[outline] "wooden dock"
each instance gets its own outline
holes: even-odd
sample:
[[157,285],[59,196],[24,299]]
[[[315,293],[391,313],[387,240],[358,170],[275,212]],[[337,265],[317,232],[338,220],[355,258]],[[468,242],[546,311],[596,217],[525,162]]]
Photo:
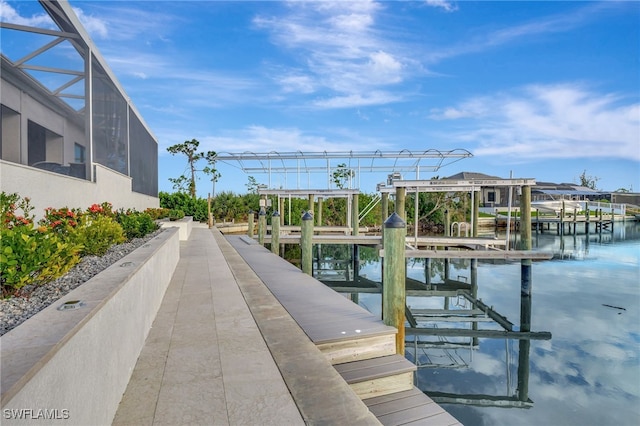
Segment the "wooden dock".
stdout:
[[[532,231],[541,233],[553,231],[558,235],[573,234],[581,233],[586,234],[593,233],[612,232],[616,220],[616,216],[612,214],[605,214],[597,216],[571,215],[546,216],[542,215],[532,217],[531,221]],[[507,220],[506,216],[496,216],[494,223],[497,228],[507,226]],[[511,217],[511,228],[519,229],[520,223],[519,217]]]
[[415,424],[430,425],[456,425],[460,423],[413,385],[413,376],[416,366],[403,356],[395,354],[395,341],[396,329],[385,325],[375,316],[324,285],[264,248],[249,237],[230,236],[226,238],[231,245],[282,305],[309,338],[383,425]]

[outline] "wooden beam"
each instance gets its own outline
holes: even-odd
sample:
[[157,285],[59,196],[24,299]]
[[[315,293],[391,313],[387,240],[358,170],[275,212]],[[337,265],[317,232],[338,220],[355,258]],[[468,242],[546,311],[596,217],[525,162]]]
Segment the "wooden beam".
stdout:
[[476,330],[457,328],[415,328],[405,327],[406,335],[428,335],[435,336],[458,337],[500,338],[516,339],[523,340],[550,340],[552,336],[550,332],[523,332],[513,331],[491,330]]
[[[553,254],[527,250],[507,251],[461,250],[457,251],[453,250],[405,250],[405,258],[421,258],[444,259],[494,259],[517,260],[525,259],[540,260],[548,260],[553,258]],[[384,258],[384,249],[380,249],[379,256]]]

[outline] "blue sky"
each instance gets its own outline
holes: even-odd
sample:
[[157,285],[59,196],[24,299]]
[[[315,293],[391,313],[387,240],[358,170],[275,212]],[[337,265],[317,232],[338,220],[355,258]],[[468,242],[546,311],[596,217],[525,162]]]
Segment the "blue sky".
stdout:
[[[186,173],[185,158],[168,155],[165,147],[196,138],[204,151],[230,152],[411,151],[467,149],[473,156],[442,168],[435,175],[448,176],[465,170],[508,178],[512,176],[555,182],[578,182],[581,173],[596,177],[599,190],[640,189],[640,3],[635,1],[582,2],[578,1],[485,1],[415,1],[282,2],[270,1],[70,1],[81,21],[159,141],[159,190],[172,191],[168,178]],[[222,164],[216,189],[245,193],[248,178],[234,167]],[[41,13],[36,1],[2,1],[3,13],[33,21]],[[386,175],[360,175],[361,191],[372,193]],[[326,176],[304,179],[301,187],[326,188]],[[197,182],[199,195],[206,196],[212,185],[203,178]],[[253,174],[259,183],[267,183],[267,175]],[[296,187],[295,178],[289,177],[287,186]],[[273,186],[282,185],[282,177],[275,177]],[[421,178],[430,179],[434,173],[422,173]]]

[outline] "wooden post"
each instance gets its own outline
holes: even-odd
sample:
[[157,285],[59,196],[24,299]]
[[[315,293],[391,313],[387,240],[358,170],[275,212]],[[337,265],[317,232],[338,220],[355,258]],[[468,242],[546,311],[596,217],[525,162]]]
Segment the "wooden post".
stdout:
[[450,226],[451,228],[450,218],[450,214],[448,209],[445,209],[444,214],[444,236],[446,237],[450,237],[451,235],[451,231]]
[[424,261],[425,282],[425,286],[426,285],[428,290],[431,290],[431,271],[432,267],[430,258],[425,258]]
[[308,211],[313,217],[314,213],[314,196],[313,194],[309,194],[308,197]]
[[478,235],[478,229],[479,213],[481,193],[480,191],[475,191],[474,194],[474,200],[473,209],[472,216],[473,214],[472,220],[473,224],[472,229],[472,237],[477,237]]
[[404,221],[406,221],[405,209],[406,193],[406,188],[402,187],[396,187],[396,196],[395,213]]
[[267,226],[266,225],[266,212],[264,207],[261,207],[261,208],[258,214],[258,238],[259,244],[264,245],[264,240]]
[[285,213],[284,207],[285,199],[281,197],[279,199],[279,212],[282,212],[282,214],[280,214],[280,225],[283,226],[285,225]]
[[586,217],[585,228],[585,232],[588,236],[589,233],[590,217],[589,200],[585,201],[585,213]]
[[[527,339],[521,339],[519,342],[518,365],[517,377],[518,383],[518,400],[528,402],[528,391],[530,368],[530,347],[531,341]],[[521,308],[520,331],[526,332],[530,332],[531,314],[531,296],[527,295],[521,294]]]
[[359,208],[358,204],[359,200],[359,194],[353,194],[352,197],[352,235],[354,236],[358,236],[359,234]]
[[[531,259],[522,259],[520,262],[520,331],[531,331]],[[520,346],[518,356],[518,398],[522,401],[528,400],[529,388],[528,378],[529,376],[529,356],[530,342],[527,340],[520,340]],[[523,186],[520,202],[520,206],[522,210],[522,215],[520,223],[521,229],[521,240],[520,242],[522,250],[531,250],[531,221],[529,213],[524,214],[531,211],[531,186]],[[562,224],[562,217],[564,214],[564,207],[560,216],[560,224]]]
[[[478,259],[471,259],[470,271],[471,291],[472,296],[476,301],[478,298],[478,282],[477,275],[478,263]],[[477,336],[472,339],[472,345],[476,347],[479,343]],[[478,322],[475,320],[472,324],[472,330],[478,330]]]
[[313,260],[312,256],[313,224],[313,217],[309,212],[305,212],[302,218],[301,235],[300,243],[301,245],[301,268],[303,272],[309,275],[312,275],[312,264]]
[[279,256],[279,250],[280,242],[279,244],[280,230],[280,215],[278,211],[275,211],[272,216],[271,225],[271,252]]
[[531,250],[532,245],[531,222],[531,186],[523,186],[522,189],[520,204],[520,231],[521,237],[520,246],[521,250]]
[[393,213],[384,223],[383,234],[385,253],[383,261],[383,323],[397,328],[398,332],[396,336],[396,354],[404,356],[405,327],[406,289],[405,253],[406,223],[397,213]]
[[382,225],[388,217],[389,195],[387,192],[383,192],[381,196],[381,227],[383,226]]
[[318,196],[317,207],[318,212],[317,210],[316,222],[316,226],[322,226],[322,216],[323,202],[323,198]]
[[254,236],[254,211],[252,210],[250,210],[248,214],[248,236],[251,238],[255,237]]

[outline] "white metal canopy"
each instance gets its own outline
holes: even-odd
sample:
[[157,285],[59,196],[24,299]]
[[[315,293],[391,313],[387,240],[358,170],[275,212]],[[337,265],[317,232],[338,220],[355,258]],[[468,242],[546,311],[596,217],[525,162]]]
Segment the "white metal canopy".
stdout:
[[[269,187],[271,187],[271,178],[273,173],[284,174],[286,183],[288,174],[295,175],[297,188],[300,188],[300,176],[315,173],[327,173],[327,187],[331,187],[332,174],[337,170],[351,171],[358,180],[362,173],[390,173],[394,174],[411,173],[419,180],[421,171],[430,172],[436,172],[442,167],[472,156],[470,152],[464,149],[457,149],[446,151],[431,149],[416,152],[404,149],[397,152],[382,151],[378,150],[361,152],[352,151],[332,152],[304,152],[300,151],[290,152],[278,152],[274,151],[266,153],[245,152],[241,153],[218,152],[216,160],[239,168],[246,173],[260,173],[269,175]],[[293,186],[285,183],[286,187]]]

